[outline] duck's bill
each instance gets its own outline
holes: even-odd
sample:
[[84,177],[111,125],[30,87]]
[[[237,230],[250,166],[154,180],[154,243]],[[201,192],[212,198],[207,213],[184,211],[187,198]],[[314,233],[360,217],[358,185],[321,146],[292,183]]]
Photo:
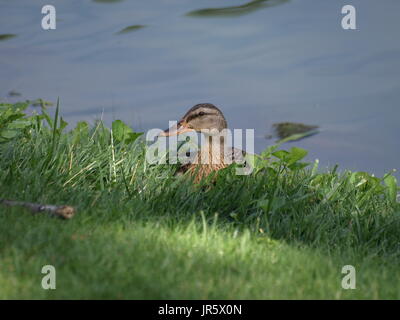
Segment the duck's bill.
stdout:
[[174,136],[188,132],[196,131],[187,126],[186,124],[179,124],[177,125],[167,129],[160,133],[160,136]]

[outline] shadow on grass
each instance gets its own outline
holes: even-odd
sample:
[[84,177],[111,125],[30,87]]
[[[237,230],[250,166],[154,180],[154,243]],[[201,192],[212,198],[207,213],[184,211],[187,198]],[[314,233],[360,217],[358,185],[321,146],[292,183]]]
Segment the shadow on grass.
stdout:
[[[396,270],[395,266],[385,269],[375,263],[365,263],[354,259],[350,262],[362,267],[363,273],[360,277],[360,290],[346,291],[340,287],[341,266],[348,262],[339,257],[335,259],[308,248],[297,248],[265,237],[253,238],[249,232],[236,234],[234,229],[221,222],[221,226],[203,228],[199,224],[192,222],[171,226],[165,223],[149,222],[144,223],[139,219],[126,220],[121,218],[108,223],[88,220],[83,216],[67,223],[41,216],[33,217],[12,209],[2,214],[0,226],[0,239],[1,267],[0,272],[1,298],[6,299],[171,299],[230,299],[351,298],[396,297],[396,289],[393,285],[393,274]],[[49,264],[56,267],[57,290],[42,290],[41,285],[41,267]]]

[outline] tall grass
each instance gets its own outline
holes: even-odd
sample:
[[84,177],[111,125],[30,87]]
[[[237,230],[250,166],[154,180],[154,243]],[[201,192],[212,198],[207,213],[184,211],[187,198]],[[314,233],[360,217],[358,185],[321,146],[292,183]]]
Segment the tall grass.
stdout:
[[[389,174],[380,179],[363,172],[338,171],[336,167],[327,172],[320,172],[316,163],[308,165],[302,162],[305,151],[295,147],[287,151],[272,146],[253,160],[254,170],[250,176],[237,176],[233,166],[222,171],[214,185],[195,186],[187,177],[174,177],[175,165],[149,165],[145,160],[145,144],[139,135],[121,122],[115,123],[111,131],[100,121],[91,126],[81,121],[74,130],[66,131],[66,122],[59,117],[58,108],[54,119],[43,109],[43,114],[30,117],[23,115],[14,120],[1,122],[0,130],[16,130],[0,146],[0,198],[76,206],[79,212],[71,221],[65,222],[43,216],[31,216],[18,208],[0,208],[0,294],[0,298],[390,298],[399,298],[400,226],[400,207],[396,201],[397,187],[395,179]],[[57,269],[58,288],[52,292],[40,288],[41,266],[52,263]],[[341,266],[352,263],[358,271],[358,289],[348,291],[341,288]],[[6,108],[21,113],[21,106],[3,106],[3,116]],[[25,125],[15,129],[15,121],[26,121]]]

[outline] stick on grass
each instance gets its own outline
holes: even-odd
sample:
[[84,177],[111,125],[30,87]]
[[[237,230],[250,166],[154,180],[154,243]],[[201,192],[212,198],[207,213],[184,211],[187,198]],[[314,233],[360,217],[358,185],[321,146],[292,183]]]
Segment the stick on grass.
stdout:
[[49,205],[33,203],[20,201],[14,201],[10,200],[0,199],[0,204],[8,206],[20,206],[25,208],[29,210],[34,214],[39,213],[47,213],[53,216],[58,217],[62,219],[69,219],[73,217],[76,212],[74,208],[70,206],[64,205],[60,206],[54,205]]

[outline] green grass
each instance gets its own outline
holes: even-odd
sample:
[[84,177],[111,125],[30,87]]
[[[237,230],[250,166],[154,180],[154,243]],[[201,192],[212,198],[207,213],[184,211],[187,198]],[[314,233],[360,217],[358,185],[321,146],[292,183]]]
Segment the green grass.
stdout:
[[[285,152],[272,146],[254,161],[255,171],[249,176],[235,176],[233,167],[226,170],[218,177],[215,187],[195,186],[187,179],[172,176],[175,168],[171,165],[148,165],[145,160],[145,145],[138,136],[120,122],[113,124],[113,134],[100,122],[90,128],[86,123],[79,123],[75,129],[66,133],[63,119],[51,120],[44,107],[41,116],[25,117],[19,106],[3,106],[0,112],[0,198],[51,204],[70,204],[78,209],[77,215],[68,222],[42,215],[32,215],[23,209],[0,207],[0,299],[79,299],[83,298],[128,299],[391,299],[400,299],[400,208],[396,200],[398,188],[391,174],[379,179],[363,172],[338,172],[336,167],[324,174],[314,165],[306,166],[301,160],[306,153],[297,147]],[[43,290],[41,268],[49,263],[57,270],[57,290]],[[357,269],[356,290],[342,290],[342,266],[351,264]]]

